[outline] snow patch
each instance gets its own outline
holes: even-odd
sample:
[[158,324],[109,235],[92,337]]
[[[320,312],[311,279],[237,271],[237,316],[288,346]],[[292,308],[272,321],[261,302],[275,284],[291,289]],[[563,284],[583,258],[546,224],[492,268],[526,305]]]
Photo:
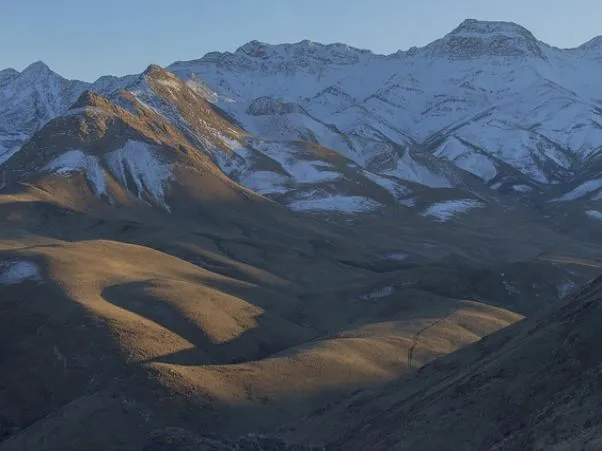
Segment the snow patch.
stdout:
[[290,203],[289,206],[292,210],[304,212],[324,212],[359,213],[371,211],[378,208],[380,204],[373,200],[364,197],[358,196],[331,195],[325,197],[297,200]]
[[113,151],[106,156],[106,160],[109,167],[114,176],[118,178],[123,187],[127,187],[128,180],[132,180],[136,186],[138,196],[140,199],[145,191],[149,193],[152,197],[156,199],[169,211],[169,207],[165,202],[165,192],[164,190],[166,183],[172,179],[172,165],[162,162],[150,144],[138,141],[128,140],[124,146],[120,149]]
[[154,80],[154,81],[160,84],[173,89],[178,90],[181,88],[181,83],[177,80],[170,79],[164,78],[158,78]]
[[385,189],[398,201],[408,195],[411,194],[411,190],[395,181],[390,178],[379,175],[363,170],[362,174],[373,182],[377,184]]
[[471,199],[459,199],[457,200],[449,200],[436,203],[427,208],[421,215],[433,217],[439,222],[447,221],[457,215],[465,213],[472,209],[484,207],[484,204],[478,201]]
[[374,290],[369,293],[359,296],[359,299],[363,301],[368,301],[380,299],[384,298],[394,293],[395,290],[393,286],[385,286]]
[[301,160],[293,161],[288,160],[286,166],[286,170],[294,178],[297,183],[306,184],[334,181],[342,177],[340,173],[326,170],[332,167],[331,165],[317,161],[305,161]]
[[414,198],[406,198],[398,201],[400,204],[405,206],[406,207],[410,208],[416,206],[417,200]]
[[574,282],[569,280],[565,280],[564,282],[560,283],[557,287],[558,295],[560,299],[563,299],[567,297],[572,294],[574,290],[578,285]]
[[590,193],[599,189],[602,188],[602,179],[596,179],[587,181],[565,194],[552,200],[553,202],[564,201],[569,201],[578,199],[585,196]]
[[508,294],[515,296],[520,295],[520,291],[515,285],[510,282],[503,280],[503,284],[505,289]]
[[38,267],[33,263],[26,260],[14,260],[10,261],[0,262],[0,284],[7,285],[12,285],[21,283],[28,281],[41,282],[42,279]]
[[230,138],[222,133],[216,132],[216,137],[222,141],[226,147],[233,151],[239,151],[243,149],[241,143],[236,140]]
[[602,221],[602,212],[595,210],[588,210],[587,212],[586,210],[586,215],[592,218]]
[[260,194],[265,194],[286,193],[289,189],[285,186],[288,179],[283,175],[270,171],[249,171],[250,173],[240,178],[239,183],[248,188]]
[[418,183],[431,188],[448,188],[452,187],[448,179],[442,175],[435,173],[417,161],[411,156],[409,151],[406,151],[403,155],[397,159],[396,169],[386,171],[385,174],[397,177],[404,180]]
[[323,161],[302,159],[299,154],[298,148],[294,145],[286,145],[278,143],[271,143],[264,142],[260,143],[256,143],[257,150],[266,156],[278,163],[292,178],[295,183],[306,184],[319,183],[333,181],[340,179],[343,176],[338,172],[333,171],[334,168],[332,164]]
[[397,261],[405,261],[409,256],[410,255],[405,253],[399,252],[393,252],[395,253],[391,253],[386,256],[389,259]]
[[529,192],[533,190],[534,189],[530,186],[526,185],[515,185],[511,188],[515,191],[520,192]]
[[497,176],[497,169],[491,159],[484,155],[472,149],[455,138],[452,138],[444,143],[443,146],[434,154],[451,162],[459,168],[471,173],[487,182],[489,182]]
[[474,152],[473,154],[463,155],[455,159],[453,162],[457,167],[473,174],[487,182],[493,179],[497,176],[497,168],[488,157]]
[[98,195],[106,193],[107,188],[105,178],[101,167],[97,158],[87,154],[79,150],[71,150],[64,153],[44,166],[43,170],[63,175],[78,171],[82,171],[88,181],[92,186],[95,194]]

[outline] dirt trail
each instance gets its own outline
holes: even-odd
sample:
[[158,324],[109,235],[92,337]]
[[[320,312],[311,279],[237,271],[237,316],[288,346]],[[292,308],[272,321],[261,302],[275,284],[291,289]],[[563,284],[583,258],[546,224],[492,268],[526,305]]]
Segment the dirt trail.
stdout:
[[439,324],[447,319],[457,312],[460,306],[458,303],[453,310],[448,313],[442,317],[434,321],[428,325],[419,330],[412,338],[412,343],[408,350],[408,367],[412,368],[412,364],[414,351],[418,343],[419,338],[423,333]]

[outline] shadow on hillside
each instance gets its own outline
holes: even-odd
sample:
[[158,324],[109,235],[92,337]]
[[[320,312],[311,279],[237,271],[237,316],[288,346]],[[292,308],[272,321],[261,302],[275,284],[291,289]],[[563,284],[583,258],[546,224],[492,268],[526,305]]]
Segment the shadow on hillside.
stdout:
[[[309,264],[325,260],[339,266],[339,271],[344,272],[343,264],[348,266],[347,272],[358,272],[367,270],[360,264],[353,268],[350,253],[344,245],[333,246],[330,241],[305,224],[287,220],[285,225],[270,218],[256,218],[252,216],[225,214],[231,206],[227,203],[204,206],[189,217],[167,217],[160,215],[136,215],[122,209],[114,209],[115,215],[91,215],[41,201],[26,202],[10,202],[0,204],[0,223],[4,226],[0,238],[11,230],[11,238],[26,237],[30,234],[71,242],[103,239],[144,246],[180,258],[209,271],[252,283],[257,283],[257,272],[249,271],[252,267],[278,275],[286,281],[288,274],[300,277],[299,261],[304,260]],[[366,254],[359,258],[366,259]]]
[[[105,288],[102,292],[102,297],[112,304],[141,316],[161,326],[193,344],[194,348],[178,352],[150,360],[181,365],[200,365],[238,363],[262,359],[269,355],[298,344],[313,337],[314,333],[291,323],[283,328],[283,319],[273,317],[268,311],[255,318],[257,325],[244,331],[233,339],[223,342],[214,342],[201,327],[174,303],[158,297],[153,291],[155,284],[161,282],[154,280],[126,283]],[[215,304],[204,303],[199,299],[198,306],[200,315],[210,315]],[[230,301],[225,295],[223,300],[216,301],[224,303],[225,312],[228,311]]]
[[[0,261],[14,260],[30,262],[38,267],[39,281],[32,280],[0,286],[0,448],[3,440],[21,432],[72,402],[95,392],[108,389],[119,391],[120,383],[133,375],[134,367],[126,363],[121,350],[109,326],[64,291],[63,287],[48,277],[46,259],[29,251],[5,251],[0,251]],[[33,436],[48,432],[33,429]],[[43,436],[38,436],[41,442],[47,439]]]
[[[221,432],[232,434],[260,432],[280,426],[282,422],[303,416],[312,410],[299,410],[296,406],[308,406],[310,396],[317,407],[325,399],[336,398],[356,387],[323,388],[308,396],[298,393],[283,393],[278,400],[255,398],[251,390],[247,393],[248,401],[245,405],[218,399],[202,392],[178,393],[164,385],[143,362],[129,360],[128,351],[118,341],[117,329],[105,318],[101,318],[68,294],[61,285],[49,278],[46,259],[32,251],[0,251],[0,260],[25,259],[34,263],[40,268],[42,283],[28,282],[8,286],[0,285],[0,416],[0,447],[9,450],[24,449],[59,450],[67,443],[88,443],[88,450],[107,443],[106,449],[115,449],[114,443],[135,443],[139,434],[150,428],[168,425],[180,425],[199,432]],[[220,345],[211,343],[203,331],[188,323],[179,311],[158,299],[152,299],[145,291],[150,281],[109,287],[103,293],[106,299],[173,330],[195,344],[197,349],[164,357],[154,360],[172,363],[203,364],[209,359],[198,348],[205,347],[215,363],[239,356],[241,343],[253,343],[253,348],[245,348],[245,352],[258,358],[277,349],[265,347],[260,336],[268,319],[258,317],[258,327],[248,331],[231,342]],[[122,435],[106,434],[106,407],[115,404],[110,399],[117,400],[116,406],[111,407],[119,420],[125,416],[140,422],[139,429],[122,427],[110,430]],[[284,416],[281,409],[293,406]]]

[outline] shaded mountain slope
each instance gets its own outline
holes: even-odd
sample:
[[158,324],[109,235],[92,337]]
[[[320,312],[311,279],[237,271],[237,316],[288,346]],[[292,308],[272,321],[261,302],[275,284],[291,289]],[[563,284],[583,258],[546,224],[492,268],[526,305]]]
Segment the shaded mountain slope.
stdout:
[[596,449],[600,447],[601,425],[598,405],[600,362],[598,355],[600,307],[602,280],[598,278],[592,281],[567,301],[482,340],[476,344],[426,365],[413,375],[380,389],[361,393],[301,426],[298,434],[329,441],[335,449],[414,449],[419,450],[452,449]]
[[0,164],[18,151],[21,145],[25,142],[49,120],[64,112],[74,102],[87,86],[84,82],[72,80],[66,80],[51,70],[43,63],[39,61],[29,66],[21,72],[10,69],[0,71]]

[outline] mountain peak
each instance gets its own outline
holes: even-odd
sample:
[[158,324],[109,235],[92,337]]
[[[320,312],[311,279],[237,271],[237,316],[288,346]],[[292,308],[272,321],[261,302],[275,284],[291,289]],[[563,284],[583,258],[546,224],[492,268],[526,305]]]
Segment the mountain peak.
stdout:
[[305,39],[298,42],[292,43],[270,44],[261,41],[253,40],[238,48],[234,53],[241,54],[246,54],[250,56],[262,56],[267,53],[299,53],[308,52],[315,53],[327,51],[343,51],[359,53],[373,53],[368,50],[363,50],[346,45],[342,43],[334,43],[326,44]]
[[271,46],[267,43],[256,40],[252,40],[238,48],[235,52],[235,54],[244,54],[253,57],[261,57],[265,56],[266,50]]
[[443,38],[434,42],[425,48],[431,52],[432,56],[445,56],[456,59],[469,59],[489,56],[500,57],[529,57],[544,58],[539,43],[533,34],[525,28],[513,22],[491,21],[482,21],[474,19],[467,19]]
[[515,34],[524,36],[528,36],[535,39],[531,32],[524,27],[514,22],[498,21],[483,21],[475,19],[466,19],[449,34],[453,35],[466,34],[479,35],[502,34],[512,35]]
[[166,73],[165,69],[164,69],[160,66],[156,64],[150,64],[145,70],[142,75],[151,75],[149,76],[160,75]]
[[155,64],[150,64],[147,68],[142,74],[138,80],[147,81],[151,80],[158,81],[162,83],[166,82],[179,84],[181,81],[176,75],[168,71],[162,67]]
[[[269,60],[268,63],[276,66],[284,64],[290,67],[300,66],[306,68],[314,64],[329,64],[346,65],[356,63],[362,55],[372,55],[372,52],[351,47],[347,45],[339,43],[323,44],[305,39],[296,43],[270,44],[254,40],[242,46],[234,52],[234,57],[243,57],[259,60]],[[211,55],[212,59],[216,55]]]
[[25,68],[22,72],[23,75],[32,74],[42,74],[55,73],[42,61],[36,61]]
[[14,79],[19,76],[20,73],[16,70],[12,68],[6,68],[8,69],[0,70],[0,85],[2,85],[8,83]]
[[0,77],[5,76],[15,76],[19,74],[19,72],[13,68],[5,68],[7,69],[0,70]]
[[106,105],[111,102],[102,95],[90,90],[85,90],[79,97],[75,103],[71,106],[71,110],[78,108],[91,107],[97,107]]
[[579,49],[586,50],[602,49],[602,36],[597,36],[588,41],[580,46]]

